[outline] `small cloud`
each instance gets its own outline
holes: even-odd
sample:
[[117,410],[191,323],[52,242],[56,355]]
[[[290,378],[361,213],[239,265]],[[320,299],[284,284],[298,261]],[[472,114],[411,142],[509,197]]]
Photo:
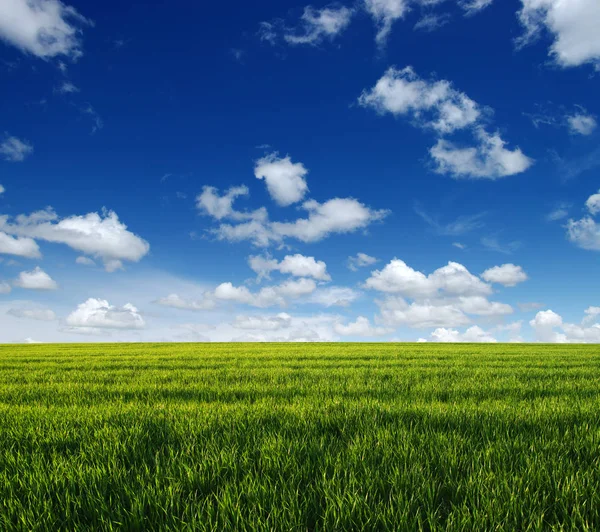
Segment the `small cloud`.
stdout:
[[464,244],[457,242],[455,242],[451,245],[459,249],[463,250],[467,248],[468,247]]
[[60,94],[67,94],[76,93],[80,91],[80,89],[72,83],[68,81],[64,81],[62,84],[54,89],[54,92]]
[[572,204],[566,203],[561,203],[554,209],[545,216],[546,221],[555,221],[560,220],[566,218],[569,214],[569,210]]
[[80,256],[76,258],[75,262],[78,264],[88,266],[94,266],[96,265],[95,261],[88,257],[84,256]]
[[5,139],[0,145],[0,155],[2,155],[6,161],[13,162],[20,162],[22,161],[33,152],[33,147],[28,141],[19,139],[19,138],[5,134]]
[[33,270],[28,272],[26,271],[20,273],[16,281],[14,282],[15,286],[25,289],[40,290],[55,290],[58,288],[58,284],[45,272],[39,267],[37,267]]
[[245,50],[235,48],[231,48],[233,49],[230,49],[230,53],[235,60],[239,62],[242,62],[246,54]]
[[428,32],[433,32],[449,23],[451,16],[448,14],[439,14],[431,13],[425,15],[421,17],[419,21],[415,24],[414,29],[423,31]]
[[347,267],[352,271],[356,271],[360,268],[370,266],[378,262],[378,259],[361,252],[358,252],[356,256],[352,256],[348,257],[347,262]]
[[517,241],[514,241],[506,243],[500,243],[496,237],[483,237],[481,240],[481,244],[487,249],[505,254],[511,254],[515,251],[521,246],[521,242]]

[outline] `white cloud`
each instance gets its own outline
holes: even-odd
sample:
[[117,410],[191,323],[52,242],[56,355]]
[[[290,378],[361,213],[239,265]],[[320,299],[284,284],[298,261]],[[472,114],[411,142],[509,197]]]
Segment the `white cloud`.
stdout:
[[456,178],[465,177],[494,179],[523,172],[533,164],[533,160],[524,155],[518,147],[511,151],[505,148],[506,142],[501,138],[499,133],[490,134],[482,126],[489,112],[482,108],[465,94],[456,90],[448,80],[424,80],[417,75],[412,67],[407,67],[401,70],[391,67],[371,90],[363,91],[358,101],[361,106],[372,108],[380,114],[388,112],[396,116],[407,115],[415,126],[433,130],[439,137],[467,128],[472,129],[477,142],[477,146],[459,147],[444,138],[439,138],[437,142],[429,151],[435,165],[434,171],[443,174],[450,174]]
[[96,265],[95,261],[91,259],[88,257],[82,256],[78,256],[75,261],[78,264],[88,266],[94,266]]
[[430,154],[436,163],[435,172],[442,174],[450,174],[455,178],[496,179],[524,172],[535,162],[525,155],[518,147],[513,150],[505,149],[506,142],[500,137],[499,133],[489,134],[481,128],[477,128],[476,135],[479,145],[472,147],[459,147],[444,139],[439,139],[435,146],[430,149]]
[[222,224],[211,232],[220,240],[224,240],[232,242],[238,242],[248,240],[252,242],[255,246],[262,247],[267,247],[273,242],[280,242],[281,238],[272,232],[270,225],[253,219],[252,221],[238,224],[239,225]]
[[554,328],[563,326],[562,317],[551,310],[547,310],[545,311],[540,311],[536,314],[535,318],[530,321],[530,325],[534,330],[537,341],[557,343],[563,343],[567,340],[565,334],[560,334],[554,331]]
[[[581,324],[565,323],[561,316],[550,310],[538,312],[535,318],[530,321],[530,326],[534,329],[536,340],[541,342],[564,343],[600,343],[600,323],[593,323],[600,315],[600,307],[589,307],[585,312],[585,316]],[[555,329],[562,329],[561,333]]]
[[301,19],[301,27],[294,29],[286,29],[283,37],[286,42],[293,45],[305,44],[312,45],[316,45],[327,39],[332,40],[347,28],[354,13],[352,9],[342,6],[331,6],[320,9],[316,9],[311,6],[306,6]]
[[280,313],[274,316],[237,316],[235,322],[231,325],[237,329],[269,331],[276,331],[290,327],[292,322],[292,317],[286,313]]
[[517,241],[513,241],[505,243],[501,243],[496,237],[491,236],[481,237],[481,244],[486,248],[490,250],[505,254],[511,254],[515,251],[521,246],[521,242]]
[[537,40],[545,29],[553,36],[554,40],[549,53],[558,64],[563,67],[572,67],[590,63],[598,66],[600,62],[600,33],[597,29],[600,25],[600,3],[596,0],[521,0],[522,8],[518,14],[520,21],[524,27],[525,32],[517,41],[518,46],[523,46]]
[[360,268],[370,266],[378,262],[378,259],[361,252],[358,252],[356,256],[352,256],[348,257],[347,264],[348,268],[353,271],[357,271],[359,267]]
[[260,256],[250,256],[248,262],[252,270],[258,274],[260,279],[264,277],[269,277],[270,272],[276,271],[298,277],[311,277],[317,280],[324,281],[330,281],[331,277],[327,272],[327,267],[325,262],[321,261],[316,261],[314,257],[309,257],[298,254],[293,255],[288,255],[280,262],[274,259],[267,258]]
[[512,314],[514,310],[510,305],[498,302],[492,302],[482,296],[461,296],[455,299],[447,299],[448,302],[455,305],[460,311],[470,314],[484,316],[500,316]]
[[216,305],[215,301],[211,298],[211,294],[206,293],[203,299],[197,300],[183,298],[176,294],[171,294],[163,298],[157,300],[154,302],[160,305],[184,310],[201,311],[213,309]]
[[360,297],[360,293],[353,289],[348,287],[331,286],[324,288],[318,288],[310,297],[309,302],[321,305],[327,307],[337,306],[342,307],[347,307]]
[[454,262],[450,262],[445,266],[436,270],[431,274],[427,276],[421,272],[414,270],[403,261],[398,259],[394,259],[381,270],[375,270],[367,280],[365,287],[387,293],[391,293],[413,298],[427,298],[441,295],[463,296],[489,295],[492,291],[491,287],[472,274],[461,264]]
[[0,294],[7,294],[11,292],[11,287],[8,283],[4,281],[0,281]]
[[590,306],[584,312],[585,316],[583,322],[584,323],[588,323],[592,322],[600,317],[600,307]]
[[58,87],[56,87],[54,91],[59,94],[70,94],[79,92],[79,88],[72,83],[72,82],[67,81],[63,81]]
[[570,205],[565,203],[562,203],[553,210],[546,215],[545,219],[548,221],[555,221],[560,220],[565,218],[569,215],[569,211]]
[[371,16],[378,27],[378,31],[376,37],[376,41],[380,47],[384,45],[390,32],[394,22],[404,17],[409,9],[408,0],[364,0],[364,4],[366,9]]
[[214,297],[219,300],[239,303],[261,308],[277,305],[286,307],[288,299],[295,299],[310,294],[316,290],[316,283],[311,279],[301,278],[297,280],[290,280],[278,285],[265,287],[254,293],[245,287],[236,287],[230,282],[223,283],[216,287],[214,291]]
[[508,287],[516,286],[519,283],[526,281],[528,277],[521,266],[517,266],[510,263],[499,266],[496,266],[485,270],[481,276],[483,279],[491,283],[501,284]]
[[230,219],[238,221],[247,220],[266,220],[267,214],[265,208],[250,212],[245,212],[237,211],[233,208],[233,204],[236,198],[249,195],[249,189],[245,186],[238,186],[229,188],[225,194],[220,196],[217,188],[210,186],[204,186],[202,193],[197,196],[196,201],[197,207],[203,214],[211,216],[217,220]]
[[485,343],[495,343],[498,341],[487,332],[482,329],[478,326],[472,326],[462,333],[454,329],[440,328],[436,329],[431,335],[431,341],[438,342],[450,342],[455,343],[462,342]]
[[340,323],[336,323],[333,330],[338,334],[344,336],[351,336],[370,337],[386,335],[391,332],[390,330],[382,327],[373,327],[365,316],[360,316],[355,320],[357,321],[344,325]]
[[[33,146],[26,141],[21,140],[13,136],[7,136],[1,144],[0,142],[0,155],[2,155],[6,161],[13,162],[20,162],[22,161],[33,152]],[[2,18],[0,15],[0,22]]]
[[33,270],[28,272],[24,271],[20,273],[18,279],[14,282],[15,286],[26,289],[41,290],[56,290],[58,287],[57,283],[45,272],[39,267],[37,267]]
[[453,327],[465,325],[470,322],[469,318],[458,308],[454,305],[450,304],[433,304],[426,301],[409,303],[400,297],[389,297],[382,301],[377,301],[380,308],[381,317],[380,321],[386,325],[391,326],[401,326],[405,325],[414,328]]
[[28,337],[24,339],[24,343],[27,344],[39,344],[43,342],[41,342],[36,340],[30,337]]
[[566,227],[567,227],[567,235],[568,239],[579,247],[589,250],[600,251],[600,224],[596,223],[591,217],[585,217],[579,220],[568,220]]
[[459,5],[464,9],[467,16],[475,14],[488,7],[492,4],[494,0],[460,0]]
[[[0,231],[0,254],[6,254],[29,258],[40,258],[41,254],[38,245],[33,239],[25,237],[23,238],[16,238],[9,235],[2,231]],[[2,228],[2,220],[0,217],[0,228]]]
[[578,134],[586,136],[591,135],[597,126],[597,122],[594,116],[588,114],[579,113],[572,115],[568,115],[566,118],[568,126],[572,134]]
[[80,37],[81,31],[79,26],[92,23],[82,16],[72,7],[64,4],[58,0],[3,0],[0,4],[0,38],[27,53],[45,59],[61,55],[76,59],[82,55]]
[[10,315],[19,318],[24,318],[36,320],[41,321],[52,321],[57,319],[56,314],[52,310],[39,308],[11,308],[6,312]]
[[417,75],[412,67],[407,67],[401,70],[393,67],[387,70],[383,77],[379,79],[374,87],[368,91],[364,91],[359,98],[359,104],[364,107],[369,107],[381,114],[388,112],[396,116],[407,115],[420,127],[430,128],[441,134],[447,134],[474,124],[481,118],[481,111],[477,103],[472,100],[465,94],[454,89],[449,81],[444,80],[436,81],[423,80]]
[[589,197],[586,202],[586,207],[590,213],[590,214],[594,216],[600,213],[600,190],[599,192]]
[[82,216],[72,216],[60,219],[52,209],[35,212],[28,216],[20,215],[16,217],[15,223],[10,224],[0,218],[0,228],[8,233],[26,237],[44,240],[49,242],[66,244],[73,249],[103,260],[107,271],[113,271],[122,267],[122,260],[137,262],[148,253],[150,246],[145,240],[127,230],[127,226],[120,221],[116,213],[112,211],[104,211],[102,215],[93,212]]
[[256,164],[254,172],[257,179],[264,179],[270,195],[279,206],[287,206],[302,200],[308,189],[305,178],[308,172],[302,163],[292,163],[291,158],[287,156],[283,158],[279,158],[275,152],[258,160]]
[[66,319],[67,325],[74,328],[81,328],[85,331],[88,327],[93,330],[100,329],[142,329],[146,326],[143,317],[139,314],[138,309],[129,303],[126,304],[122,307],[117,307],[109,304],[106,300],[90,298],[85,302],[80,304]]
[[2,195],[5,191],[6,190],[0,183],[0,195]]
[[309,212],[308,218],[300,219],[293,222],[273,222],[271,226],[274,233],[281,237],[291,237],[306,242],[313,242],[321,240],[333,233],[349,233],[366,227],[373,222],[383,219],[389,212],[385,210],[373,210],[353,198],[335,198],[322,203],[312,200],[307,201],[302,205],[303,209]]
[[432,32],[444,26],[450,22],[451,15],[447,14],[428,13],[423,15],[415,25],[413,29],[420,30],[428,32]]
[[466,249],[467,246],[464,244],[458,242],[454,242],[453,241],[452,246],[462,250]]

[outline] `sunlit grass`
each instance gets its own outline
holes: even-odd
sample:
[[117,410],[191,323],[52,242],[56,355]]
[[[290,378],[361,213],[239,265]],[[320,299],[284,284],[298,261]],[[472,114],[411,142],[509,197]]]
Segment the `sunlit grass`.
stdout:
[[597,346],[553,345],[285,344],[99,344],[94,345],[0,346],[0,530],[534,530],[600,530],[600,350]]

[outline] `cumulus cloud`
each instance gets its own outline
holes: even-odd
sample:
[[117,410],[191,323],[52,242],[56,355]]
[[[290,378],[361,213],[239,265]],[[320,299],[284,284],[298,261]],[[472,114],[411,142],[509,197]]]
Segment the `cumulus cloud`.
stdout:
[[223,283],[216,287],[214,291],[214,297],[219,300],[244,304],[255,307],[264,308],[277,305],[282,306],[286,306],[289,300],[308,295],[316,290],[316,283],[311,279],[301,278],[297,280],[289,280],[279,285],[264,287],[257,292],[251,292],[248,288],[243,286],[239,287],[235,286],[230,282]]
[[592,216],[594,216],[600,213],[600,190],[599,192],[590,196],[587,200],[585,206]]
[[182,310],[201,311],[215,309],[216,304],[210,293],[206,293],[202,299],[198,300],[183,298],[176,294],[171,294],[155,301],[155,303],[163,306],[175,308]]
[[319,288],[313,293],[309,299],[309,302],[327,307],[337,306],[342,307],[347,307],[360,297],[360,292],[348,287],[332,286],[324,288]]
[[66,318],[66,322],[69,327],[95,330],[100,329],[142,329],[146,326],[143,318],[136,307],[129,303],[121,307],[110,305],[106,300],[90,298],[82,304]]
[[232,326],[237,329],[269,331],[276,331],[290,327],[292,322],[292,317],[286,313],[280,313],[274,316],[237,316]]
[[308,189],[305,177],[308,171],[302,163],[292,163],[291,158],[287,156],[283,158],[279,158],[275,152],[258,160],[256,164],[254,172],[257,179],[264,179],[269,193],[276,203],[282,206],[287,206],[302,200]]
[[18,278],[14,281],[15,286],[26,289],[39,290],[55,290],[58,288],[58,284],[45,272],[40,267],[36,267],[33,271],[24,271],[20,273]]
[[80,36],[82,26],[92,24],[89,20],[82,16],[72,7],[64,4],[58,0],[3,0],[0,4],[0,38],[24,52],[43,59],[47,59],[61,55],[76,59],[82,55]]
[[[490,301],[486,298],[492,293],[492,287],[470,272],[462,264],[451,262],[428,275],[415,270],[399,259],[394,259],[381,270],[374,270],[365,283],[366,288],[373,289],[388,295],[383,301],[376,301],[380,308],[380,321],[387,325],[406,325],[414,328],[443,327],[455,327],[468,324],[470,320],[469,315],[496,317],[512,314],[514,310],[510,305],[498,302]],[[414,300],[409,302],[406,298]]]
[[562,317],[551,310],[544,311],[540,311],[536,314],[535,318],[530,321],[530,326],[534,329],[536,340],[542,342],[559,343],[563,343],[567,341],[566,335],[557,333],[554,329],[563,325]]
[[247,186],[238,186],[229,188],[224,195],[220,195],[217,188],[210,186],[204,186],[202,193],[197,196],[196,201],[197,208],[204,214],[212,217],[217,220],[230,219],[238,221],[249,220],[265,220],[267,216],[266,209],[261,209],[251,212],[244,212],[238,211],[233,208],[233,204],[236,198],[250,195]]
[[399,259],[394,259],[381,270],[375,270],[365,283],[365,287],[382,292],[396,294],[412,298],[423,298],[443,295],[465,296],[488,295],[492,292],[491,287],[469,272],[465,266],[455,262],[449,262],[447,266],[438,269],[428,276],[415,270]]
[[373,19],[378,29],[376,36],[376,41],[379,46],[384,46],[394,23],[398,20],[403,18],[409,9],[409,4],[408,0],[364,0],[364,4],[367,11]]
[[94,266],[96,265],[95,261],[91,259],[88,257],[82,256],[78,256],[75,261],[77,265],[78,264],[88,266]]
[[566,118],[569,129],[573,134],[578,134],[586,136],[591,135],[597,126],[597,122],[594,116],[581,112],[572,115],[568,115]]
[[91,21],[82,16],[72,7],[64,4],[58,0],[4,0],[0,5],[0,38],[24,52],[45,59],[62,55],[75,60],[82,55],[81,46],[81,26],[90,25]]
[[472,326],[462,333],[455,329],[437,328],[431,335],[431,341],[435,342],[454,343],[464,342],[469,343],[496,343],[497,341],[490,333],[485,331],[478,326]]
[[306,6],[304,10],[299,28],[285,29],[283,37],[286,42],[293,45],[316,45],[327,39],[332,40],[346,29],[349,25],[354,12],[352,9],[342,6],[331,6],[320,9],[316,9],[311,6]]
[[370,337],[386,335],[391,332],[390,330],[382,327],[376,327],[372,326],[368,318],[359,315],[355,322],[352,322],[345,325],[337,322],[334,327],[334,331],[338,334],[344,336],[351,336]]
[[427,301],[416,301],[409,304],[403,297],[389,297],[384,300],[377,302],[380,308],[380,321],[384,324],[390,326],[407,326],[413,328],[454,327],[468,324],[471,320],[458,308],[452,304],[437,304]]
[[516,286],[519,283],[526,281],[528,277],[521,266],[517,266],[513,264],[509,263],[500,266],[496,266],[485,270],[481,276],[483,279],[491,283],[501,284],[508,287]]
[[587,250],[600,251],[600,225],[590,217],[585,217],[579,220],[568,220],[566,227],[567,227],[567,235],[568,239],[579,247]]
[[352,256],[348,257],[347,264],[348,268],[353,271],[357,271],[359,267],[360,268],[370,266],[378,262],[378,259],[361,252],[358,252],[356,256]]
[[[6,136],[4,140],[0,144],[0,154],[6,161],[13,162],[20,162],[22,161],[33,152],[33,146],[26,141],[18,139],[17,137],[11,136]],[[0,22],[2,18],[0,15]]]
[[373,88],[362,93],[358,101],[361,106],[372,108],[380,114],[390,113],[396,116],[407,115],[419,127],[430,128],[439,133],[450,133],[476,123],[480,119],[482,111],[478,105],[465,94],[456,90],[449,81],[443,80],[436,81],[421,79],[410,66],[400,70],[393,67],[387,70],[383,77],[379,79]]
[[522,7],[518,14],[519,19],[524,28],[524,33],[517,41],[518,48],[536,41],[545,30],[554,38],[553,42],[550,48],[549,54],[557,64],[563,67],[574,67],[589,63],[598,67],[600,60],[600,34],[598,30],[600,23],[600,3],[596,0],[576,0],[568,2],[561,0],[521,0]]
[[525,155],[518,147],[512,150],[506,148],[506,142],[500,137],[499,133],[490,134],[481,128],[476,129],[477,146],[461,147],[441,138],[430,150],[430,154],[436,165],[434,171],[441,174],[449,174],[455,178],[489,179],[493,180],[521,173],[530,168],[534,161]]
[[[443,174],[449,174],[456,178],[464,178],[495,179],[524,172],[533,164],[533,160],[524,155],[518,147],[513,150],[505,148],[506,143],[497,132],[492,134],[488,133],[482,126],[490,112],[482,108],[465,94],[455,89],[448,80],[428,80],[420,78],[411,66],[402,69],[391,68],[379,79],[374,87],[363,92],[358,100],[360,106],[372,108],[380,114],[390,113],[396,116],[407,116],[415,126],[431,130],[440,137],[437,142],[429,151],[435,166],[434,171]],[[466,128],[472,129],[476,142],[476,146],[460,147],[442,137]]]
[[52,310],[39,308],[11,308],[6,313],[14,317],[31,319],[41,321],[53,321],[57,319],[56,314]]
[[309,200],[302,205],[303,209],[309,212],[308,218],[302,218],[292,222],[272,222],[272,231],[281,237],[291,237],[306,242],[313,242],[318,241],[333,233],[349,233],[366,227],[373,222],[383,219],[389,212],[385,210],[373,210],[353,198],[335,198],[319,204],[316,200]]
[[18,215],[12,225],[5,219],[0,218],[0,229],[7,233],[23,237],[44,240],[49,242],[65,244],[75,250],[102,260],[107,271],[113,271],[122,267],[122,260],[137,262],[148,253],[150,246],[144,239],[127,230],[127,226],[120,221],[116,213],[112,211],[105,211],[101,214],[91,213],[81,216],[72,216],[61,219],[52,209],[34,212],[30,215]]
[[[21,238],[21,237],[16,238],[9,235],[2,231],[0,231],[0,254],[6,254],[18,256],[26,258],[40,258],[41,254],[38,245],[33,239],[25,237]],[[0,216],[0,229],[2,226],[2,219]]]
[[331,277],[327,272],[327,267],[325,262],[321,261],[316,261],[314,257],[309,257],[299,254],[285,256],[283,260],[279,262],[268,257],[256,256],[250,256],[248,262],[252,270],[258,274],[259,278],[268,277],[272,271],[278,271],[284,274],[289,274],[296,277],[310,277],[322,281],[330,281]]

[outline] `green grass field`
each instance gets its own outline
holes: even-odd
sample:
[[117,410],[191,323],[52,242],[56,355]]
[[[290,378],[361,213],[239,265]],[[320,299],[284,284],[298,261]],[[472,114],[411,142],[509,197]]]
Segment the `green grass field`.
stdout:
[[570,345],[308,344],[98,344],[94,345],[0,346],[0,530],[465,530],[600,530],[600,347]]

